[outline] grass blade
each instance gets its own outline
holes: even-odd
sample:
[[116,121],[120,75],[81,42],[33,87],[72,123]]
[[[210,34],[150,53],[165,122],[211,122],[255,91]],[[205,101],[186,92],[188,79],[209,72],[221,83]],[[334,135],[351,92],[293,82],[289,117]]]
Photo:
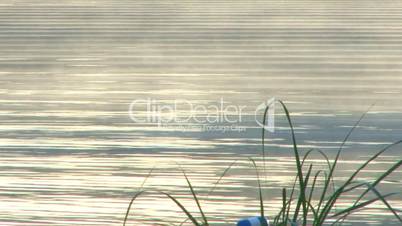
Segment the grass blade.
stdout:
[[[367,186],[367,188],[375,194],[384,204],[394,215],[402,224],[402,220],[401,218],[392,207],[375,187],[372,186],[372,184],[365,182],[364,182],[357,185],[350,189],[347,190],[350,191],[359,187],[363,186]],[[349,214],[350,213],[346,213],[346,215],[339,219],[337,220],[342,220],[342,223]],[[362,199],[358,198],[353,205],[354,206],[358,205],[358,202]],[[340,214],[336,214],[331,217],[335,217]],[[335,223],[339,221],[334,222]],[[362,195],[361,197],[363,197]],[[345,191],[346,193],[346,190]]]
[[304,181],[302,169],[299,152],[298,151],[296,139],[293,125],[290,116],[289,112],[286,106],[283,102],[284,101],[279,100],[278,102],[280,103],[283,108],[285,112],[286,116],[291,132],[291,134],[295,159],[297,170],[297,174],[299,179],[300,193],[300,199],[302,204],[303,210],[303,226],[306,226],[307,208],[305,194],[305,190],[306,188],[304,184]]
[[335,217],[339,216],[343,214],[348,214],[348,215],[353,212],[366,206],[375,202],[379,200],[385,200],[385,198],[394,195],[398,193],[388,193],[390,194],[383,195],[379,194],[379,196],[370,200],[366,201],[348,208],[341,211],[331,216],[331,217]]
[[[304,184],[304,180],[300,158],[299,151],[298,151],[296,139],[293,125],[291,119],[290,114],[286,106],[283,101],[279,100],[275,101],[266,107],[266,108],[264,112],[263,125],[265,125],[266,121],[267,112],[268,112],[270,106],[274,103],[278,102],[282,107],[285,113],[287,121],[289,125],[291,133],[291,136],[293,147],[295,159],[297,170],[297,177],[299,181],[300,191],[300,195],[299,195],[303,209],[303,218],[307,218],[307,207],[305,194],[305,190],[306,188]],[[264,171],[265,169],[265,148],[264,150],[265,142],[265,129],[263,126],[262,131],[262,152],[264,164]],[[302,226],[306,225],[305,219]]]
[[137,194],[133,196],[133,197],[130,201],[129,205],[126,211],[125,217],[123,222],[123,226],[125,226],[128,219],[129,213],[132,205],[137,196],[141,194],[142,193],[141,191],[144,186],[146,182],[153,172],[155,168],[155,165],[148,173],[146,177],[145,177],[138,190]]
[[210,194],[212,194],[216,188],[219,183],[220,183],[223,178],[232,167],[236,164],[238,160],[233,161],[228,167],[225,168],[225,169],[222,173],[218,179],[214,184],[213,188],[208,192],[207,197],[208,198]]
[[326,174],[326,171],[322,170],[318,170],[315,175],[314,177],[309,196],[308,201],[307,201],[310,205],[308,208],[309,211],[310,207],[313,212],[314,216],[314,218],[317,218],[316,212],[314,208],[311,204],[313,195],[314,193],[315,188],[318,177],[321,173],[323,173],[325,177],[325,182],[328,178]]
[[[331,168],[328,175],[329,178],[332,178],[334,171],[344,146],[353,132],[364,118],[373,106],[372,104],[367,110],[368,111],[364,112],[349,131],[342,142],[338,150],[335,158]],[[325,183],[322,194],[319,201],[317,212],[321,211],[320,210],[326,195],[327,190],[329,186],[330,181],[329,180]],[[320,214],[319,220],[315,226],[319,226],[322,220],[323,220],[323,216],[324,215]],[[324,212],[323,210],[322,214]]]
[[187,182],[193,197],[197,205],[204,222],[205,225],[207,226],[209,225],[206,217],[203,211],[198,198],[191,183],[184,170],[183,169],[183,173],[185,178]]
[[265,217],[264,213],[264,209],[263,198],[261,185],[260,181],[259,174],[257,166],[255,162],[252,158],[249,158],[253,165],[255,169],[257,179],[259,194],[260,207],[260,211],[261,217]]
[[[400,140],[388,145],[378,152],[373,156],[369,159],[357,169],[341,187],[339,187],[337,191],[333,193],[333,194],[327,204],[328,207],[333,205],[341,194],[343,193],[346,187],[350,184],[360,171],[364,169],[368,164],[377,158],[383,153],[389,149],[393,147],[402,143],[402,140]],[[320,216],[320,221],[323,221],[322,216]],[[323,211],[322,210],[322,214],[326,213]],[[328,210],[325,211],[328,212],[330,211]],[[330,203],[332,202],[333,204]]]
[[287,203],[286,200],[286,190],[284,187],[282,190],[282,199],[283,203],[282,206],[283,204],[282,211],[282,222],[286,222],[286,217],[285,219],[286,213],[285,215],[286,203]]
[[[329,212],[336,201],[343,192],[344,192],[345,188],[346,187],[342,186],[330,197],[330,199],[327,204],[324,208],[322,212],[320,218],[319,216],[319,221],[322,223],[325,219],[329,213]],[[372,183],[371,184],[372,187],[374,187],[379,183],[386,177],[402,165],[402,160],[400,160],[389,169],[385,172]],[[367,194],[370,190],[370,188],[369,187],[366,191],[361,194],[358,200],[361,200],[365,194]]]
[[[227,166],[220,176],[216,182],[215,182],[213,187],[209,191],[207,194],[206,198],[208,198],[215,190],[217,186],[221,181],[223,178],[232,167],[236,164],[238,160],[233,161],[228,167]],[[180,226],[187,222],[189,220],[188,218],[186,219],[178,225],[180,225]]]
[[144,191],[140,191],[138,192],[134,195],[130,201],[129,205],[126,211],[126,214],[124,219],[123,226],[125,226],[129,215],[129,213],[131,209],[134,202],[137,198],[138,197],[143,193],[144,193]]
[[[162,194],[166,196],[176,204],[187,216],[192,222],[195,226],[202,226],[202,225],[198,223],[198,222],[188,210],[175,198],[169,194],[165,192],[157,191],[153,191],[159,194]],[[127,211],[127,216],[134,202],[138,197],[142,195],[146,192],[150,192],[148,191],[143,190],[136,193],[133,197],[130,202],[130,207]]]
[[[298,202],[296,206],[295,213],[293,217],[293,218],[292,222],[296,222],[297,220],[300,209],[300,205],[301,206],[303,201],[302,200],[300,195],[298,201]],[[307,187],[308,182],[312,169],[313,165],[311,163],[310,165],[306,175],[304,182],[304,186]]]

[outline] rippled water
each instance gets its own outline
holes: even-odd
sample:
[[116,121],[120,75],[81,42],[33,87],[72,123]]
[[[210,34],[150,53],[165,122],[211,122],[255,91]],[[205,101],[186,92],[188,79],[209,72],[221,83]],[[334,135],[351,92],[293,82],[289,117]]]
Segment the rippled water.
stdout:
[[[271,97],[285,100],[291,111],[301,149],[321,148],[332,156],[350,127],[370,104],[376,103],[353,136],[345,149],[337,176],[339,183],[376,150],[402,137],[402,60],[402,1],[257,1],[160,1],[104,0],[95,1],[73,0],[3,0],[0,4],[0,146],[0,225],[120,225],[130,198],[152,167],[155,171],[144,187],[166,190],[180,198],[191,210],[195,207],[177,163],[185,169],[197,190],[204,197],[222,171],[234,160],[240,161],[203,205],[214,222],[228,225],[240,217],[256,215],[259,211],[252,167],[243,159],[260,156],[260,129],[254,120],[254,108]],[[132,100],[152,98],[164,103],[171,103],[176,99],[186,99],[195,104],[216,104],[223,98],[229,104],[246,106],[244,119],[240,124],[247,129],[242,132],[205,131],[196,129],[183,132],[159,127],[154,123],[135,123],[130,120],[128,109]],[[271,216],[279,211],[281,187],[291,185],[295,171],[290,143],[283,115],[278,108],[277,131],[267,135],[268,155],[266,185],[267,211]],[[137,202],[130,221],[138,225],[160,225],[164,221],[179,222],[184,217],[171,202],[148,194]],[[372,204],[369,209],[350,218],[353,225],[398,225],[391,214],[383,210],[381,204]],[[401,157],[401,147],[396,147],[370,166],[361,176],[361,180],[371,180]],[[387,178],[379,187],[383,191],[401,191],[402,185],[400,170]],[[398,194],[389,201],[397,208],[402,208],[402,197]],[[348,204],[353,197],[347,196],[339,203],[339,208]],[[312,161],[320,167],[326,165],[315,156]],[[184,107],[180,113],[185,116],[191,113]],[[135,114],[146,115],[145,109],[139,109]]]

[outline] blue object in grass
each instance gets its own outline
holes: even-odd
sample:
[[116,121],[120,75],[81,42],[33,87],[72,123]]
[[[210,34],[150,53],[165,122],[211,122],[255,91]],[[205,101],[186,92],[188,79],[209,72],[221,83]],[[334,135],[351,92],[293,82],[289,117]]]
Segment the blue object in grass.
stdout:
[[269,222],[268,219],[261,217],[249,217],[251,218],[241,219],[242,220],[238,221],[237,226],[269,226]]

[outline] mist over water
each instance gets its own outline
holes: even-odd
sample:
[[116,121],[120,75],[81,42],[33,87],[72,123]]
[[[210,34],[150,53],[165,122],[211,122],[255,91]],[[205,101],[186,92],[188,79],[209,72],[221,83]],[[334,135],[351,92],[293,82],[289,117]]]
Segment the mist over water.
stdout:
[[[0,225],[120,225],[131,197],[151,169],[156,169],[144,187],[170,191],[194,211],[196,207],[177,163],[186,170],[196,189],[204,197],[224,169],[236,159],[239,163],[202,205],[214,224],[229,225],[242,217],[258,215],[258,201],[254,172],[245,158],[261,156],[261,129],[255,121],[255,108],[272,97],[284,100],[291,112],[300,149],[320,148],[333,157],[349,129],[371,104],[375,104],[352,136],[341,157],[337,179],[340,183],[371,154],[390,143],[402,139],[402,1],[295,1],[159,1],[101,0],[97,1],[71,0],[2,0],[0,7]],[[242,119],[237,125],[244,127],[245,131],[205,131],[198,127],[183,132],[170,127],[160,127],[154,122],[135,123],[130,118],[128,110],[131,101],[150,98],[169,105],[178,99],[190,101],[194,105],[213,105],[224,99],[226,104],[245,107]],[[295,173],[288,128],[282,110],[276,108],[275,133],[267,133],[266,206],[269,216],[276,214],[281,204],[281,188],[292,184]],[[147,195],[137,202],[129,223],[140,225],[166,225],[165,221],[180,222],[185,217],[173,203],[154,195]],[[352,225],[398,225],[391,214],[383,209],[382,203],[375,203],[366,210],[350,217]],[[370,181],[401,158],[401,147],[395,147],[373,163],[359,178]],[[385,192],[400,191],[402,187],[401,170],[388,177],[378,188]],[[394,207],[402,209],[402,195],[395,195],[389,201]],[[194,113],[184,104],[179,107],[179,114],[184,117]],[[338,208],[349,206],[354,196],[345,196]],[[311,160],[319,167],[325,167],[325,162],[315,156]],[[135,115],[147,116],[146,107],[135,109]],[[185,126],[198,124],[188,121]]]

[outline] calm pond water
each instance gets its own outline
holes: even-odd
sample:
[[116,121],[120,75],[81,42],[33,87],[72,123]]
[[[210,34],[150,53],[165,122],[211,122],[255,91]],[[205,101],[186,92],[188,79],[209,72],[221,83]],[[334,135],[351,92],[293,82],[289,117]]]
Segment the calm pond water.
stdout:
[[[320,148],[333,157],[346,133],[368,106],[375,104],[347,143],[336,176],[336,182],[340,183],[371,154],[402,137],[402,2],[389,0],[321,1],[308,0],[276,1],[208,1],[58,0],[1,0],[0,8],[0,225],[121,225],[129,201],[151,169],[156,168],[144,187],[170,191],[192,210],[197,211],[178,165],[184,168],[203,200],[202,205],[213,223],[231,226],[239,217],[258,215],[258,206],[255,176],[247,157],[261,157],[261,130],[254,118],[256,106],[273,97],[284,100],[291,112],[300,149]],[[172,105],[177,98],[183,101],[174,116],[186,117],[193,114],[204,120],[207,112],[190,110],[183,100],[202,106],[219,105],[222,98],[227,105],[244,106],[242,120],[235,123],[242,131],[207,131],[194,121],[179,124],[189,129],[183,131],[170,124],[163,128],[154,122],[132,122],[128,111],[131,101],[154,99],[159,104]],[[289,132],[281,109],[277,108],[275,121],[276,131],[267,133],[267,155],[265,183],[266,210],[271,217],[279,211],[281,188],[292,184],[295,172]],[[130,225],[163,225],[182,221],[184,216],[173,203],[151,193],[138,200],[130,218]],[[392,215],[384,210],[381,203],[377,203],[348,219],[354,225],[399,225]],[[370,181],[401,158],[402,147],[395,147],[369,166],[359,179]],[[383,192],[402,191],[402,173],[400,168],[377,187]],[[207,199],[206,195],[223,170],[235,160],[239,160],[237,165]],[[402,209],[402,195],[396,195],[389,199],[394,208]],[[338,205],[338,210],[349,205],[355,194],[348,194]],[[150,115],[144,106],[134,110],[135,116],[145,118]],[[316,155],[311,160],[317,169],[325,167],[325,162]],[[220,123],[212,125],[233,125]]]

